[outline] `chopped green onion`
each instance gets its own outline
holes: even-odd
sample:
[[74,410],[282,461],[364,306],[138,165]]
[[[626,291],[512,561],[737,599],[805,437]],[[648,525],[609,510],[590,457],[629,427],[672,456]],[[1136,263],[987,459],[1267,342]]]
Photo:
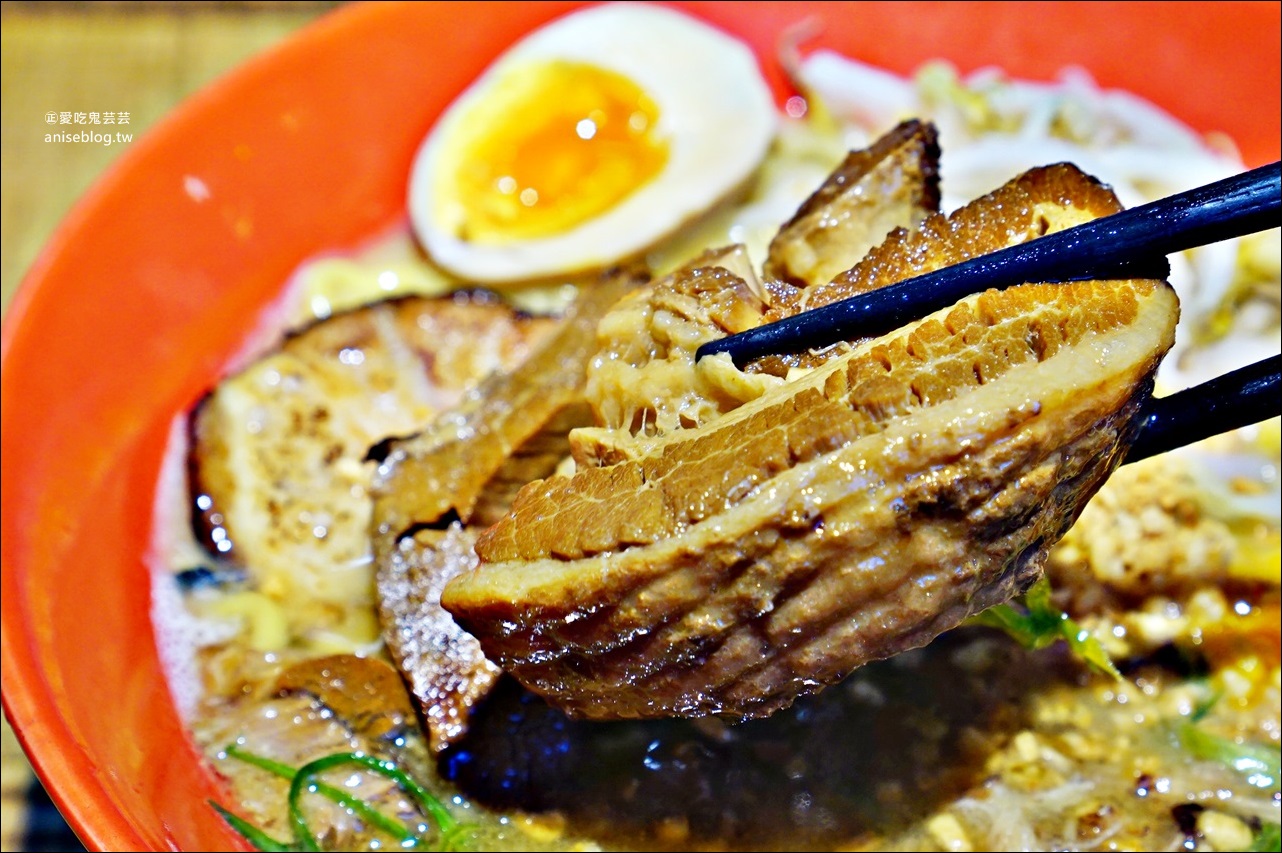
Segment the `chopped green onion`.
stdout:
[[299,849],[293,845],[276,840],[254,825],[224,808],[214,801],[208,802],[228,824],[258,850],[273,853],[281,851],[294,851]]
[[[444,834],[451,832],[456,828],[456,821],[435,797],[392,762],[362,753],[353,752],[336,754],[317,759],[299,768],[292,781],[289,796],[289,806],[291,819],[301,844],[314,845],[315,841],[301,809],[300,798],[304,789],[319,791],[315,775],[343,764],[358,764],[392,781],[415,798]],[[421,839],[406,828],[401,838],[401,847],[413,847]],[[308,845],[309,850],[320,848]]]
[[1278,789],[1282,778],[1282,750],[1255,743],[1238,743],[1233,740],[1207,732],[1188,721],[1179,725],[1176,732],[1180,746],[1196,758],[1216,761],[1238,772],[1254,787],[1265,789]]
[[1108,654],[1096,638],[1052,604],[1050,583],[1044,574],[1022,596],[1022,609],[1009,604],[997,605],[974,616],[967,622],[1001,629],[1026,648],[1039,649],[1047,647],[1061,639],[1067,642],[1070,649],[1096,671],[1121,681],[1121,675],[1113,664]]
[[1252,853],[1282,853],[1282,828],[1277,824],[1263,824],[1254,836],[1251,848]]
[[[401,822],[382,813],[358,797],[354,796],[343,790],[315,780],[311,787],[315,792],[326,797],[342,807],[349,809],[366,821],[390,835],[402,838],[413,836],[414,832]],[[236,758],[287,780],[293,780],[299,772],[297,768],[245,751],[234,745],[229,745],[223,750],[228,756]]]
[[1198,723],[1206,717],[1219,701],[1221,697],[1220,692],[1214,692],[1192,709],[1188,719],[1190,723]]
[[287,779],[291,779],[296,772],[295,768],[281,762],[243,750],[234,744],[230,744],[222,751],[227,755],[234,758]]
[[342,764],[357,764],[392,781],[414,798],[437,827],[441,836],[434,849],[448,851],[466,849],[465,826],[459,824],[437,798],[393,762],[361,753],[339,753],[317,759],[297,769],[283,763],[245,751],[233,744],[224,749],[225,754],[290,781],[289,812],[296,839],[293,844],[277,841],[258,828],[215,803],[210,803],[228,824],[259,850],[286,851],[316,851],[320,849],[301,808],[301,796],[304,791],[318,793],[359,815],[372,825],[397,838],[402,849],[421,849],[425,839],[399,821],[380,812],[364,801],[315,778],[319,774]]

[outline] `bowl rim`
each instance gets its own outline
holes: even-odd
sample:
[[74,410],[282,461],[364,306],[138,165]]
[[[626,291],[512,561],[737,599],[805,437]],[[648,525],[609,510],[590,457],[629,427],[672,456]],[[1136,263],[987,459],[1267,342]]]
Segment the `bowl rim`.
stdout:
[[[141,849],[151,842],[121,808],[88,750],[77,741],[63,718],[41,712],[51,701],[50,687],[33,651],[39,639],[31,636],[24,619],[25,592],[17,575],[23,562],[13,558],[8,545],[4,545],[2,650],[4,712],[39,778],[47,785],[50,795],[78,836],[93,849]],[[49,277],[50,269],[86,227],[111,206],[112,198],[164,143],[190,132],[208,106],[226,99],[235,91],[269,76],[284,56],[303,57],[342,41],[355,22],[369,22],[388,16],[393,20],[400,4],[356,3],[336,8],[296,30],[275,45],[246,60],[184,100],[121,153],[78,200],[60,222],[22,277],[0,327],[0,362],[8,385],[13,355],[41,333],[26,322],[39,300],[56,298],[56,282]],[[547,19],[583,3],[562,1],[545,6]],[[1276,2],[1245,2],[1237,6],[1268,9],[1276,20]],[[6,508],[14,501],[4,478],[0,479]],[[6,415],[6,451],[15,450],[9,446],[8,420]],[[12,404],[6,389],[4,400]]]
[[[23,594],[17,589],[7,547],[4,558],[0,663],[5,674],[1,700],[4,714],[36,775],[72,830],[90,850],[146,850],[150,842],[113,798],[106,784],[98,783],[94,763],[83,748],[79,748],[64,718],[41,713],[42,706],[51,700],[49,684],[23,640],[29,639],[13,627],[23,614],[18,604]],[[23,276],[0,325],[0,367],[7,377],[13,352],[24,334],[35,334],[24,322],[34,305],[52,286],[48,270],[79,233],[109,206],[116,191],[138,168],[144,168],[156,149],[170,139],[186,133],[212,103],[266,75],[287,56],[310,54],[321,46],[342,39],[353,22],[379,15],[378,4],[351,3],[328,10],[274,44],[241,62],[185,98],[167,112],[99,175],[59,222]],[[5,489],[6,478],[0,478],[0,489]]]

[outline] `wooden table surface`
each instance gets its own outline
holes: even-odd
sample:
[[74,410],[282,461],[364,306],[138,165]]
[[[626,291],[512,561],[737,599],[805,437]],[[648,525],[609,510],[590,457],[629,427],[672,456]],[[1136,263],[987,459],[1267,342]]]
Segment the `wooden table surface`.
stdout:
[[[112,128],[139,137],[177,103],[246,58],[265,49],[339,4],[335,3],[15,3],[0,3],[2,50],[2,143],[0,147],[2,214],[0,308],[7,309],[26,272],[50,234],[78,198],[128,145],[44,141],[47,133],[61,128],[46,122],[47,113],[84,112],[86,124],[95,112],[100,122],[106,113],[129,114],[128,125]],[[56,849],[58,828],[33,823],[33,775],[7,722],[3,725],[3,807],[0,813],[0,851]]]
[[129,113],[129,124],[112,129],[131,132],[135,139],[184,98],[246,58],[261,51],[333,7],[334,3],[266,4],[54,3],[46,4],[3,3],[2,145],[3,249],[2,285],[3,305],[7,307],[23,275],[58,222],[74,202],[130,143],[112,144],[44,141],[49,131],[75,129],[47,124],[46,113],[81,112],[86,114]]

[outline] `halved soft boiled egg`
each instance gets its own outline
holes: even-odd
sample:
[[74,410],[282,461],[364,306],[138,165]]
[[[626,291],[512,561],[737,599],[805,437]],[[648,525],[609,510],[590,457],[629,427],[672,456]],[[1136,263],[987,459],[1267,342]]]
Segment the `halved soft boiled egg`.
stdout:
[[730,36],[672,9],[633,3],[616,3],[579,10],[536,31],[512,47],[448,108],[416,154],[408,192],[412,228],[435,262],[460,277],[487,283],[543,278],[601,268],[642,251],[727,196],[750,176],[767,152],[778,121],[774,101],[750,48]]

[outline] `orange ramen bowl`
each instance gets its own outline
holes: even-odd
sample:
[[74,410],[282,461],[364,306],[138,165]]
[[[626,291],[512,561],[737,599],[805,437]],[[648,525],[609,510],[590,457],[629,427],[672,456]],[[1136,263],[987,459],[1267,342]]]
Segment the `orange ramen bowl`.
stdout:
[[[214,383],[299,263],[317,253],[349,249],[403,221],[410,159],[437,115],[493,58],[522,34],[577,6],[572,2],[358,4],[340,9],[196,95],[132,147],[75,207],[28,272],[3,326],[3,527],[3,707],[42,779],[75,831],[92,849],[224,849],[244,847],[206,802],[229,799],[179,719],[156,651],[147,563],[157,479],[171,423]],[[963,72],[995,64],[1020,77],[1051,80],[1064,65],[1083,65],[1103,87],[1122,87],[1149,98],[1201,132],[1222,131],[1237,141],[1249,167],[1279,157],[1279,3],[691,3],[680,6],[754,45],[781,100],[788,92],[776,58],[780,33],[812,15],[820,25],[810,47],[828,47],[905,74],[931,58],[949,59]],[[193,178],[209,192],[188,193]]]

